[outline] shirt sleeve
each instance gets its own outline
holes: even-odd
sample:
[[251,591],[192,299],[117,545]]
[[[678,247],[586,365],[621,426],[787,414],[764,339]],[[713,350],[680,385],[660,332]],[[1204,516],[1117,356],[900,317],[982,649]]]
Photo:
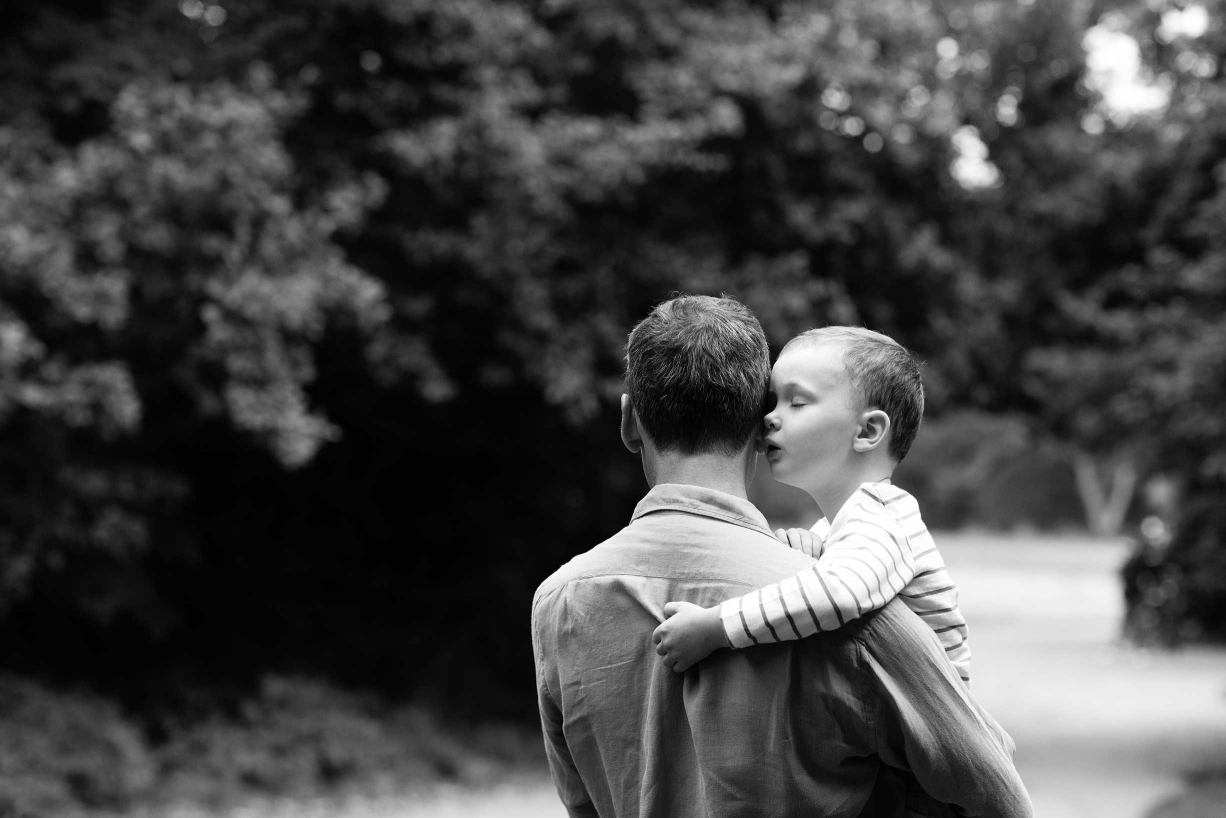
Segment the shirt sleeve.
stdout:
[[[881,612],[871,626],[879,638],[861,640],[866,677],[865,688],[873,690],[869,710],[877,738],[879,758],[888,766],[910,772],[923,790],[936,801],[957,807],[964,815],[986,818],[1034,818],[1031,802],[1013,762],[1014,741],[972,696],[924,624],[904,621],[913,615],[898,605]],[[885,633],[910,629],[912,636]]]
[[907,541],[887,527],[865,520],[852,519],[833,532],[824,545],[822,556],[807,569],[785,580],[720,604],[720,618],[729,644],[735,648],[807,637],[817,632],[835,629],[871,610],[882,607],[899,593],[915,575],[915,560]]
[[548,661],[542,649],[543,642],[537,608],[534,603],[532,618],[532,633],[539,709],[546,752],[553,782],[561,800],[571,818],[594,818],[598,815],[591,797],[580,775],[566,741],[561,710],[551,690],[551,674]]

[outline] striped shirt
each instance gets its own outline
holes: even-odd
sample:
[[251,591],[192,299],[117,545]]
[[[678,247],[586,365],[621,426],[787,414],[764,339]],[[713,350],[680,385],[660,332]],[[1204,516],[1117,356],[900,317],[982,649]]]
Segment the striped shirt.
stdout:
[[862,484],[829,524],[824,518],[812,528],[819,541],[811,568],[783,581],[720,604],[720,616],[728,641],[735,648],[807,637],[821,631],[833,630],[869,611],[879,609],[896,595],[934,631],[962,679],[969,681],[970,652],[967,625],[957,606],[958,592],[923,521],[916,501],[910,494],[886,481]]

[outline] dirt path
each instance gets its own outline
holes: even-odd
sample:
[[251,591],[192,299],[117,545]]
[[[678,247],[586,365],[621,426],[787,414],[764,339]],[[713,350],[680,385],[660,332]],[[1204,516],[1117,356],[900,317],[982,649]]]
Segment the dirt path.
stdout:
[[[1116,572],[1126,553],[1123,546],[1083,540],[1053,540],[947,535],[940,537],[942,551],[961,590],[963,607],[971,627],[975,692],[1018,743],[1016,762],[1032,796],[1037,818],[1141,818],[1156,804],[1181,790],[1183,773],[1226,761],[1226,650],[1197,649],[1172,652],[1132,650],[1116,641],[1123,603]],[[445,792],[421,802],[399,805],[395,818],[561,818],[565,815],[547,781],[519,783],[483,793]]]
[[942,538],[942,550],[962,591],[962,603],[971,626],[976,694],[1019,743],[1016,760],[1040,818],[1142,818],[1154,805],[1182,789],[1182,774],[1226,759],[1226,650],[1193,649],[1172,652],[1139,650],[1118,643],[1123,607],[1118,568],[1127,553],[1123,547],[1087,541],[1051,541],[981,540],[964,535]]

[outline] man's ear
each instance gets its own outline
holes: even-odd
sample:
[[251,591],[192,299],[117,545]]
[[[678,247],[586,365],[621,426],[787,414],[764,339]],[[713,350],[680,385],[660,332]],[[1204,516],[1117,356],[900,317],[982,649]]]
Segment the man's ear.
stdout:
[[627,394],[621,394],[621,436],[623,443],[631,453],[638,453],[642,450],[643,442],[638,420]]
[[891,426],[889,415],[879,409],[873,409],[865,412],[861,417],[860,427],[853,443],[854,450],[858,452],[869,452],[885,444]]

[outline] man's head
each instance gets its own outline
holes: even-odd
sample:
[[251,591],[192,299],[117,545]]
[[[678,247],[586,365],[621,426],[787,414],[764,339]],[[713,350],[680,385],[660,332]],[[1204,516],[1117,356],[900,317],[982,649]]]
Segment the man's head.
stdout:
[[683,455],[711,454],[738,455],[754,439],[760,426],[770,369],[768,342],[758,321],[749,309],[732,297],[681,296],[660,304],[631,332],[627,346],[627,388],[629,403],[643,431],[658,450]]
[[781,360],[790,352],[833,346],[838,350],[856,409],[862,411],[878,409],[889,417],[888,453],[893,461],[900,462],[906,456],[919,430],[924,409],[924,395],[919,365],[904,347],[886,335],[859,327],[833,326],[806,331],[789,341],[779,355]]

